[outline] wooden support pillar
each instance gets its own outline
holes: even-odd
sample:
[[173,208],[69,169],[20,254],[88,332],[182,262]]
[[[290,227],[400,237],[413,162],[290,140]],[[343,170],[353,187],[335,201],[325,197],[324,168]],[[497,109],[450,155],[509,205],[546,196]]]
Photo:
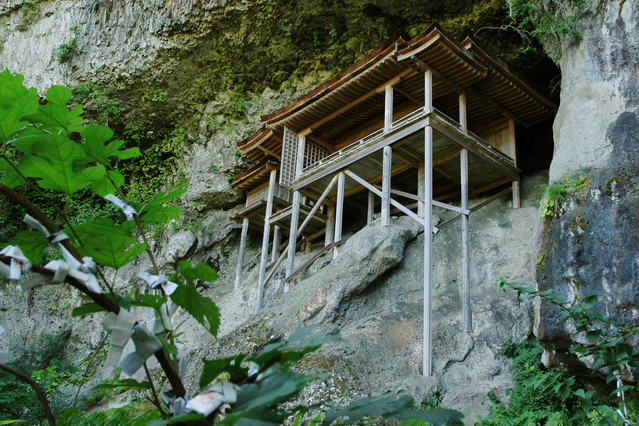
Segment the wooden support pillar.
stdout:
[[[517,165],[516,137],[515,136],[515,121],[511,118],[509,121],[509,134],[511,146],[512,147],[511,152],[515,161],[515,165]],[[520,194],[520,181],[513,181],[512,186],[513,208],[517,209],[521,207]]]
[[388,133],[392,128],[393,112],[393,88],[390,84],[385,86],[385,110],[384,119],[384,133]]
[[334,242],[335,222],[335,205],[327,205],[327,217],[325,237],[325,247],[329,245]]
[[517,209],[521,207],[520,194],[520,182],[518,181],[513,181],[512,184],[513,207],[513,208]]
[[432,88],[433,86],[433,77],[432,70],[428,69],[425,73],[425,97],[424,102],[425,100],[424,108],[426,113],[432,112],[433,108],[432,100],[433,100]]
[[462,92],[459,96],[459,122],[461,126],[462,131],[466,134],[468,133],[467,120],[467,109],[466,96],[466,92]]
[[[294,272],[294,265],[295,249],[298,235],[297,234],[299,221],[299,217],[301,194],[299,191],[294,191],[293,195],[291,221],[289,239],[289,248],[286,269],[286,276],[287,278]],[[305,146],[305,135],[299,135],[296,164],[296,179],[300,177],[303,166]]]
[[[335,241],[341,241],[342,235],[343,216],[344,210],[344,201],[345,179],[345,173],[341,170],[338,175],[338,180],[336,210],[335,227],[335,231],[334,235]],[[333,251],[333,260],[339,255],[340,247],[336,246]]]
[[275,224],[274,229],[273,240],[271,258],[271,262],[275,262],[279,256],[279,247],[281,243],[281,231],[279,226]]
[[[464,329],[469,334],[472,330],[472,314],[470,304],[470,283],[469,248],[469,215],[462,213],[462,265],[463,307]],[[460,153],[461,194],[461,209],[468,209],[469,188],[468,177],[468,150],[462,149]]]
[[[421,161],[418,165],[418,181],[417,185],[418,197],[424,198],[425,192],[425,163]],[[422,201],[418,201],[418,215],[420,218],[424,218],[424,213],[425,203]]]
[[241,283],[241,278],[243,266],[243,262],[244,254],[246,246],[246,242],[249,226],[249,219],[245,217],[243,219],[239,250],[235,281],[234,291],[238,290]]
[[312,242],[310,241],[306,241],[305,246],[305,254],[310,254],[312,250]]
[[367,219],[367,225],[369,225],[373,222],[374,218],[374,203],[375,199],[374,198],[375,196],[373,192],[369,190],[368,193],[368,198]]
[[425,226],[424,235],[424,263],[423,267],[424,281],[423,344],[423,360],[422,371],[424,376],[432,376],[432,210],[433,188],[432,155],[433,135],[433,128],[428,125],[425,129],[425,149],[424,160],[425,168],[424,197],[425,201],[424,206],[424,222]]
[[265,215],[262,248],[258,282],[256,308],[256,314],[260,310],[262,301],[263,289],[265,284],[264,280],[265,276],[268,257],[268,250],[270,231],[270,220],[273,204],[273,199],[276,182],[277,170],[271,170]]
[[382,185],[381,218],[381,226],[390,226],[390,200],[391,180],[392,158],[392,148],[386,145],[383,149],[383,164]]

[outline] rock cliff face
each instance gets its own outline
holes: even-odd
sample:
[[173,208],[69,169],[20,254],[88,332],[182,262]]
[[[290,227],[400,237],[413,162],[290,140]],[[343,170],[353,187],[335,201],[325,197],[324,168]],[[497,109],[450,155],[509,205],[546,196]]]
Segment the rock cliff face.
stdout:
[[[542,260],[537,270],[537,281],[540,289],[554,288],[560,295],[574,296],[573,280],[580,282],[582,296],[599,293],[601,302],[598,309],[605,315],[623,321],[636,322],[639,312],[639,279],[637,269],[639,258],[639,191],[637,155],[639,148],[639,81],[636,76],[639,69],[639,13],[636,2],[601,1],[592,3],[580,17],[579,30],[584,37],[579,43],[565,43],[562,47],[562,86],[560,107],[554,123],[555,150],[550,170],[550,183],[562,183],[580,176],[587,181],[587,186],[580,191],[567,195],[554,217],[540,220],[535,257]],[[564,363],[575,364],[566,350],[572,337],[557,319],[558,311],[542,304],[538,337],[558,366]]]
[[[239,292],[232,292],[239,230],[227,217],[243,197],[231,189],[228,180],[249,165],[235,155],[235,143],[258,129],[260,115],[284,106],[359,59],[401,26],[413,36],[436,20],[451,33],[498,26],[505,17],[499,1],[438,2],[374,0],[358,1],[93,0],[7,1],[1,7],[0,66],[25,75],[27,82],[42,91],[52,84],[98,87],[84,102],[91,118],[105,120],[122,136],[135,124],[143,147],[153,148],[183,125],[181,170],[191,183],[182,201],[187,215],[153,243],[163,266],[170,267],[180,260],[204,261],[218,270],[222,278],[202,291],[220,304],[223,322],[219,340],[214,341],[195,324],[185,323],[181,351],[188,352],[192,367],[187,378],[194,385],[199,359],[256,349],[304,324],[339,324],[345,340],[313,356],[300,369],[335,372],[332,381],[314,386],[305,397],[309,400],[324,393],[342,399],[359,393],[374,393],[401,382],[411,393],[425,400],[434,389],[442,390],[444,405],[477,415],[486,411],[488,390],[502,396],[510,380],[510,365],[501,355],[501,346],[530,335],[534,318],[541,318],[537,333],[548,350],[562,352],[570,338],[547,306],[533,316],[531,307],[495,290],[490,280],[504,274],[521,283],[534,284],[535,261],[545,255],[536,270],[538,285],[567,293],[572,278],[583,283],[588,292],[600,292],[607,305],[603,309],[629,321],[639,314],[637,295],[637,149],[639,130],[639,84],[636,80],[639,14],[635,2],[599,2],[581,17],[582,42],[563,46],[561,107],[555,123],[555,149],[549,180],[556,183],[565,173],[574,176],[582,166],[590,184],[585,191],[568,198],[552,220],[538,220],[539,184],[549,181],[542,172],[524,179],[522,209],[512,210],[505,198],[481,210],[471,219],[473,333],[461,333],[460,250],[455,225],[435,236],[435,378],[425,379],[418,372],[421,357],[421,236],[404,218],[389,229],[367,227],[355,236],[336,264],[320,259],[308,275],[300,277],[289,294],[282,295],[279,274],[267,289],[265,311],[253,317],[256,273],[248,261],[244,283]],[[81,322],[70,318],[70,310],[80,299],[59,288],[49,288],[23,296],[3,291],[0,300],[2,323],[9,330],[0,346],[32,341],[45,322],[49,331],[72,329],[68,349],[84,358],[103,338],[98,317]],[[547,57],[516,54],[517,38],[482,30],[486,43],[543,84],[556,72]],[[143,263],[119,274],[118,288],[135,288],[132,276],[147,265]],[[54,55],[59,47],[72,44],[72,58],[60,63]],[[119,112],[104,116],[98,96],[106,96]],[[245,259],[259,252],[258,236],[252,236]],[[231,114],[239,92],[247,101],[239,115]]]

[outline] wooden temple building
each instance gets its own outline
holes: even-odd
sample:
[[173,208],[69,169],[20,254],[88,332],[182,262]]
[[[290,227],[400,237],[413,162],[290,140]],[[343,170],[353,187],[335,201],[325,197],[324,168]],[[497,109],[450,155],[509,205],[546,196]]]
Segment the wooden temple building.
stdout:
[[[378,209],[382,226],[389,226],[391,213],[408,215],[429,230],[424,239],[424,375],[431,375],[432,232],[438,232],[432,223],[433,206],[454,211],[455,215],[448,223],[461,218],[463,309],[465,329],[469,333],[472,327],[469,291],[468,223],[471,212],[512,191],[513,207],[518,209],[520,172],[517,166],[515,126],[528,127],[555,115],[557,107],[514,70],[470,35],[455,40],[436,24],[412,39],[400,30],[358,63],[281,110],[262,116],[263,129],[237,145],[243,154],[256,162],[255,166],[232,181],[234,188],[247,191],[246,206],[231,217],[243,223],[235,289],[240,285],[246,237],[249,227],[262,230],[263,238],[258,282],[256,310],[260,309],[263,289],[281,262],[287,259],[285,292],[292,278],[309,264],[295,266],[295,252],[305,246],[309,252],[313,241],[324,238],[324,247],[310,262],[332,249],[335,259],[341,246],[345,198],[357,199],[371,223]],[[498,193],[471,209],[468,198],[490,190]],[[272,239],[273,244],[269,263],[269,246]],[[287,235],[288,245],[280,240]],[[460,201],[453,206],[445,202]]]

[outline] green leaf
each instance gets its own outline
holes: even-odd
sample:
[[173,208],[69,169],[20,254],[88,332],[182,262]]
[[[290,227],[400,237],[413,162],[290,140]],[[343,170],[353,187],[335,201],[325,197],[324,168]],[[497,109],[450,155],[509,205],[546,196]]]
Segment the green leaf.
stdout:
[[180,274],[189,284],[194,284],[195,279],[199,279],[203,281],[210,282],[217,280],[219,276],[216,271],[205,263],[201,262],[197,264],[197,266],[193,269],[191,262],[185,261],[180,261],[178,269],[176,272]]
[[132,306],[148,307],[157,310],[159,310],[163,304],[167,303],[168,301],[167,299],[161,296],[152,294],[139,294],[135,296],[135,299],[131,303]]
[[354,402],[345,408],[341,409],[333,408],[327,411],[322,423],[327,425],[342,417],[348,417],[350,424],[355,423],[361,420],[365,417],[382,417],[405,421],[411,419],[419,419],[424,420],[436,426],[441,425],[462,425],[463,414],[453,410],[440,409],[418,412],[409,411],[414,405],[413,399],[407,395],[401,395],[398,399],[394,396],[390,395],[382,397],[371,397],[362,399]]
[[82,316],[93,313],[107,311],[103,307],[98,304],[94,302],[89,302],[81,305],[73,309],[71,316],[74,317]]
[[66,108],[71,96],[71,90],[60,86],[51,86],[46,95],[48,102],[44,105],[40,105],[38,111],[27,118],[33,123],[43,123],[47,129],[62,129],[66,132],[80,131],[79,125],[82,121],[80,115],[82,111],[81,107],[77,106],[70,111]]
[[560,388],[558,393],[559,393],[563,400],[565,400],[571,394],[570,389],[564,386]]
[[[185,285],[179,285],[175,291],[171,296],[171,300],[179,306],[187,311],[192,317],[206,328],[214,336],[216,336],[220,323],[220,311],[212,300],[204,296],[200,295],[195,287],[191,282]],[[208,320],[208,327],[206,322]]]
[[634,389],[636,387],[632,385],[624,385],[622,386],[621,386],[614,391],[610,393],[610,396],[615,396],[617,393],[622,392],[623,392]]
[[[233,424],[241,418],[246,417],[263,421],[270,421],[275,424],[283,415],[277,411],[277,405],[289,400],[300,392],[308,382],[315,380],[317,376],[308,376],[300,373],[290,372],[278,373],[274,374],[259,382],[245,385],[241,387],[237,395],[237,400],[234,406],[234,412],[227,416],[220,424]],[[271,410],[264,410],[264,408],[271,408]]]
[[39,231],[23,231],[16,234],[10,243],[19,247],[27,258],[34,264],[40,264],[42,261],[42,254],[45,248],[49,245],[49,241],[43,233]]
[[146,426],[164,426],[164,425],[180,423],[197,420],[205,419],[204,415],[196,413],[191,413],[185,414],[175,417],[171,417],[170,419],[155,419],[150,421],[146,423]]
[[[82,256],[91,256],[95,262],[117,269],[132,261],[134,257],[142,253],[146,248],[146,244],[136,244],[137,240],[131,235],[131,229],[137,226],[132,222],[125,222],[121,224],[116,224],[112,219],[98,219],[93,221],[74,227],[84,245],[83,247],[77,244],[78,250]],[[65,230],[70,237],[73,234]],[[75,238],[71,242],[76,243]]]
[[137,389],[135,390],[144,389],[149,389],[152,387],[148,381],[140,382],[134,379],[122,379],[112,383],[105,383],[99,384],[93,387],[94,390],[102,390],[100,389],[112,390],[117,388],[121,388],[127,390]]
[[150,202],[145,205],[142,209],[138,210],[141,221],[165,223],[171,218],[176,219],[179,217],[180,209],[179,207],[166,207],[162,204],[171,201],[181,196],[186,190],[182,188],[178,188],[168,193],[160,192],[156,193]]
[[199,386],[201,390],[223,373],[229,373],[231,382],[236,382],[240,379],[246,376],[249,368],[241,367],[242,361],[246,358],[247,354],[240,354],[238,355],[226,358],[209,360],[203,360],[204,365],[202,373],[199,380]]
[[84,156],[82,149],[64,134],[56,134],[46,138],[47,144],[40,141],[30,144],[18,144],[24,152],[35,151],[33,155],[23,156],[18,163],[19,170],[26,176],[40,179],[37,184],[43,188],[55,190],[70,195],[88,186],[90,178],[95,171],[88,169],[83,170],[78,173],[74,172],[74,164]]
[[171,355],[177,355],[178,351],[177,347],[169,342],[165,339],[163,337],[157,336],[159,341],[161,342],[162,346],[165,356],[169,363],[171,367],[174,371],[177,370],[175,363]]
[[28,121],[23,120],[24,117],[34,113],[38,110],[38,97],[31,93],[17,99],[5,108],[0,107],[0,142],[3,144],[12,139],[18,132],[29,124]]
[[4,158],[0,158],[0,172],[4,172],[5,176],[0,181],[5,185],[11,188],[15,188],[21,185],[28,184],[27,180],[22,177],[11,165],[8,160]]
[[116,140],[106,145],[104,144],[113,137],[113,131],[107,127],[94,124],[89,124],[82,130],[81,134],[85,142],[82,147],[88,156],[94,161],[105,166],[110,167],[111,161],[110,157],[116,157],[120,159],[127,159],[140,156],[139,148],[132,148],[119,151],[120,147],[126,143],[122,140]]

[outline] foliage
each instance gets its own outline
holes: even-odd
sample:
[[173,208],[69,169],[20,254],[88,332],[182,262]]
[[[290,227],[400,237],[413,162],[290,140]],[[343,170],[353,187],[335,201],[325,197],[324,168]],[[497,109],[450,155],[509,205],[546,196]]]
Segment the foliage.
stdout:
[[33,23],[39,18],[40,14],[40,8],[38,0],[30,0],[24,2],[21,7],[22,17],[20,23],[16,27],[17,30],[23,32],[27,30],[29,26]]
[[512,343],[506,346],[501,350],[503,355],[513,360],[514,376],[514,385],[510,393],[510,397],[507,406],[493,393],[489,395],[492,402],[488,415],[480,419],[478,424],[483,426],[504,425],[511,425],[516,426],[544,424],[563,424],[576,413],[571,409],[578,398],[574,397],[569,398],[565,401],[557,398],[553,389],[535,389],[531,384],[533,379],[539,374],[544,374],[548,372],[540,360],[543,350],[534,337],[517,343]]
[[82,104],[85,109],[89,112],[97,115],[99,122],[107,126],[110,119],[115,118],[120,116],[123,109],[121,103],[114,98],[116,87],[106,83],[102,80],[95,83],[81,83],[72,89],[72,95],[70,101],[77,104]]
[[77,26],[74,26],[69,29],[74,33],[74,37],[70,41],[59,46],[54,50],[54,55],[57,60],[62,63],[68,61],[73,55],[76,51],[76,46],[78,39],[79,30]]
[[[570,300],[563,300],[552,295],[552,290],[537,290],[533,287],[526,287],[507,281],[507,277],[501,277],[496,280],[499,287],[505,291],[510,288],[531,297],[537,297],[561,310],[560,319],[575,329],[575,340],[570,347],[570,352],[586,365],[591,365],[593,377],[605,377],[605,382],[615,389],[611,393],[601,392],[597,393],[586,387],[581,387],[576,376],[552,371],[542,371],[529,367],[521,373],[532,374],[526,381],[526,387],[539,390],[543,393],[551,391],[565,404],[569,404],[576,406],[572,420],[590,419],[595,420],[600,424],[614,424],[620,421],[618,412],[628,417],[627,400],[633,404],[637,404],[639,387],[637,383],[622,384],[628,378],[630,370],[639,366],[639,348],[631,346],[631,342],[639,336],[639,324],[610,320],[594,309],[598,299],[598,295],[581,296],[579,282],[573,281],[575,296]],[[638,417],[635,411],[632,417]]]
[[[178,286],[172,294],[165,293],[161,285],[153,294],[138,294],[133,290],[126,294],[116,294],[113,284],[105,280],[104,268],[119,269],[146,251],[154,267],[152,273],[160,279],[161,273],[145,239],[142,223],[164,224],[179,217],[179,208],[170,204],[185,192],[180,189],[156,193],[141,201],[127,199],[122,190],[125,180],[118,168],[119,161],[141,157],[139,148],[125,148],[122,140],[113,140],[114,133],[109,128],[96,124],[83,125],[82,106],[67,107],[73,93],[67,89],[53,85],[46,94],[46,102],[39,102],[36,90],[23,87],[23,77],[6,71],[0,74],[0,192],[23,205],[29,214],[42,220],[50,233],[56,234],[59,230],[36,206],[25,203],[10,188],[20,191],[28,189],[38,194],[64,224],[64,232],[70,238],[59,243],[65,248],[61,252],[65,260],[85,261],[89,255],[98,266],[94,272],[101,292],[92,291],[78,278],[64,280],[92,300],[72,310],[73,317],[108,311],[112,314],[134,306],[161,315],[168,302],[180,307],[215,336],[220,326],[220,314],[214,302],[199,293],[195,286],[197,281],[212,281],[218,278],[217,273],[204,263],[193,265],[189,262],[180,262],[175,270],[166,272],[171,285]],[[305,355],[318,349],[325,343],[341,339],[335,329],[316,334],[308,326],[293,333],[288,340],[267,345],[262,353],[255,355],[241,354],[221,360],[205,360],[199,386],[204,387],[224,373],[238,387],[236,400],[220,424],[278,425],[290,416],[307,412],[320,406],[283,408],[281,404],[297,396],[307,383],[322,377],[294,372],[290,367]],[[204,416],[196,414],[170,417],[155,390],[165,378],[173,385],[173,391],[178,397],[186,395],[177,368],[178,362],[176,340],[181,335],[167,328],[156,336],[162,346],[154,354],[162,367],[163,378],[153,377],[145,363],[146,381],[115,379],[96,388],[104,394],[111,409],[118,410],[136,401],[132,393],[146,398],[154,407],[130,418],[130,412],[112,412],[102,422],[126,420],[127,424],[155,426],[195,421],[201,424]],[[343,409],[329,409],[320,422],[326,425],[339,418],[348,417],[352,423],[370,416],[387,416],[396,420],[421,419],[436,425],[460,425],[461,414],[450,410],[412,412],[413,400],[407,396],[384,395],[357,401]],[[74,224],[57,204],[60,198],[47,197],[53,191],[64,199],[89,190],[101,197],[116,193],[137,212],[130,217],[133,221],[117,222],[107,217]],[[58,248],[37,230],[18,233],[14,241],[39,271],[46,250]],[[56,365],[43,365],[32,373],[51,399],[63,383],[73,380],[73,373]],[[57,417],[60,425],[82,424],[95,415],[82,416],[74,400],[73,406]],[[110,392],[129,391],[130,395],[116,403]],[[33,402],[28,408],[20,402],[12,401],[21,410],[11,416],[22,416],[24,410],[38,405]],[[87,378],[88,367],[75,384],[81,386]],[[217,409],[204,424],[215,424]],[[238,98],[237,113],[245,108]],[[32,394],[23,386],[23,395]]]
[[[51,404],[54,413],[60,413],[66,409],[68,402],[62,391],[62,386],[69,384],[77,384],[79,370],[76,365],[65,358],[64,348],[70,333],[63,332],[59,334],[44,334],[35,345],[23,347],[17,346],[12,347],[13,360],[9,365],[21,371],[35,379],[40,384]],[[26,424],[40,424],[44,419],[44,413],[34,394],[27,384],[0,370],[0,421],[18,418],[23,419]]]
[[545,45],[546,50],[551,58],[558,64],[561,57],[560,44],[561,40],[576,41],[581,40],[581,34],[577,29],[578,19],[577,17],[584,4],[584,0],[551,1],[543,2],[539,0],[506,0],[502,7],[508,11],[509,22],[498,27],[490,27],[490,29],[513,30],[520,36],[523,44],[522,51],[536,51],[540,41],[555,41]]
[[542,185],[542,188],[545,188],[544,192],[540,201],[540,206],[541,210],[540,215],[545,218],[551,218],[557,213],[557,209],[562,201],[565,194],[570,194],[584,190],[588,185],[590,181],[582,172],[577,176],[572,178],[568,176],[564,176],[559,183],[551,185]]

